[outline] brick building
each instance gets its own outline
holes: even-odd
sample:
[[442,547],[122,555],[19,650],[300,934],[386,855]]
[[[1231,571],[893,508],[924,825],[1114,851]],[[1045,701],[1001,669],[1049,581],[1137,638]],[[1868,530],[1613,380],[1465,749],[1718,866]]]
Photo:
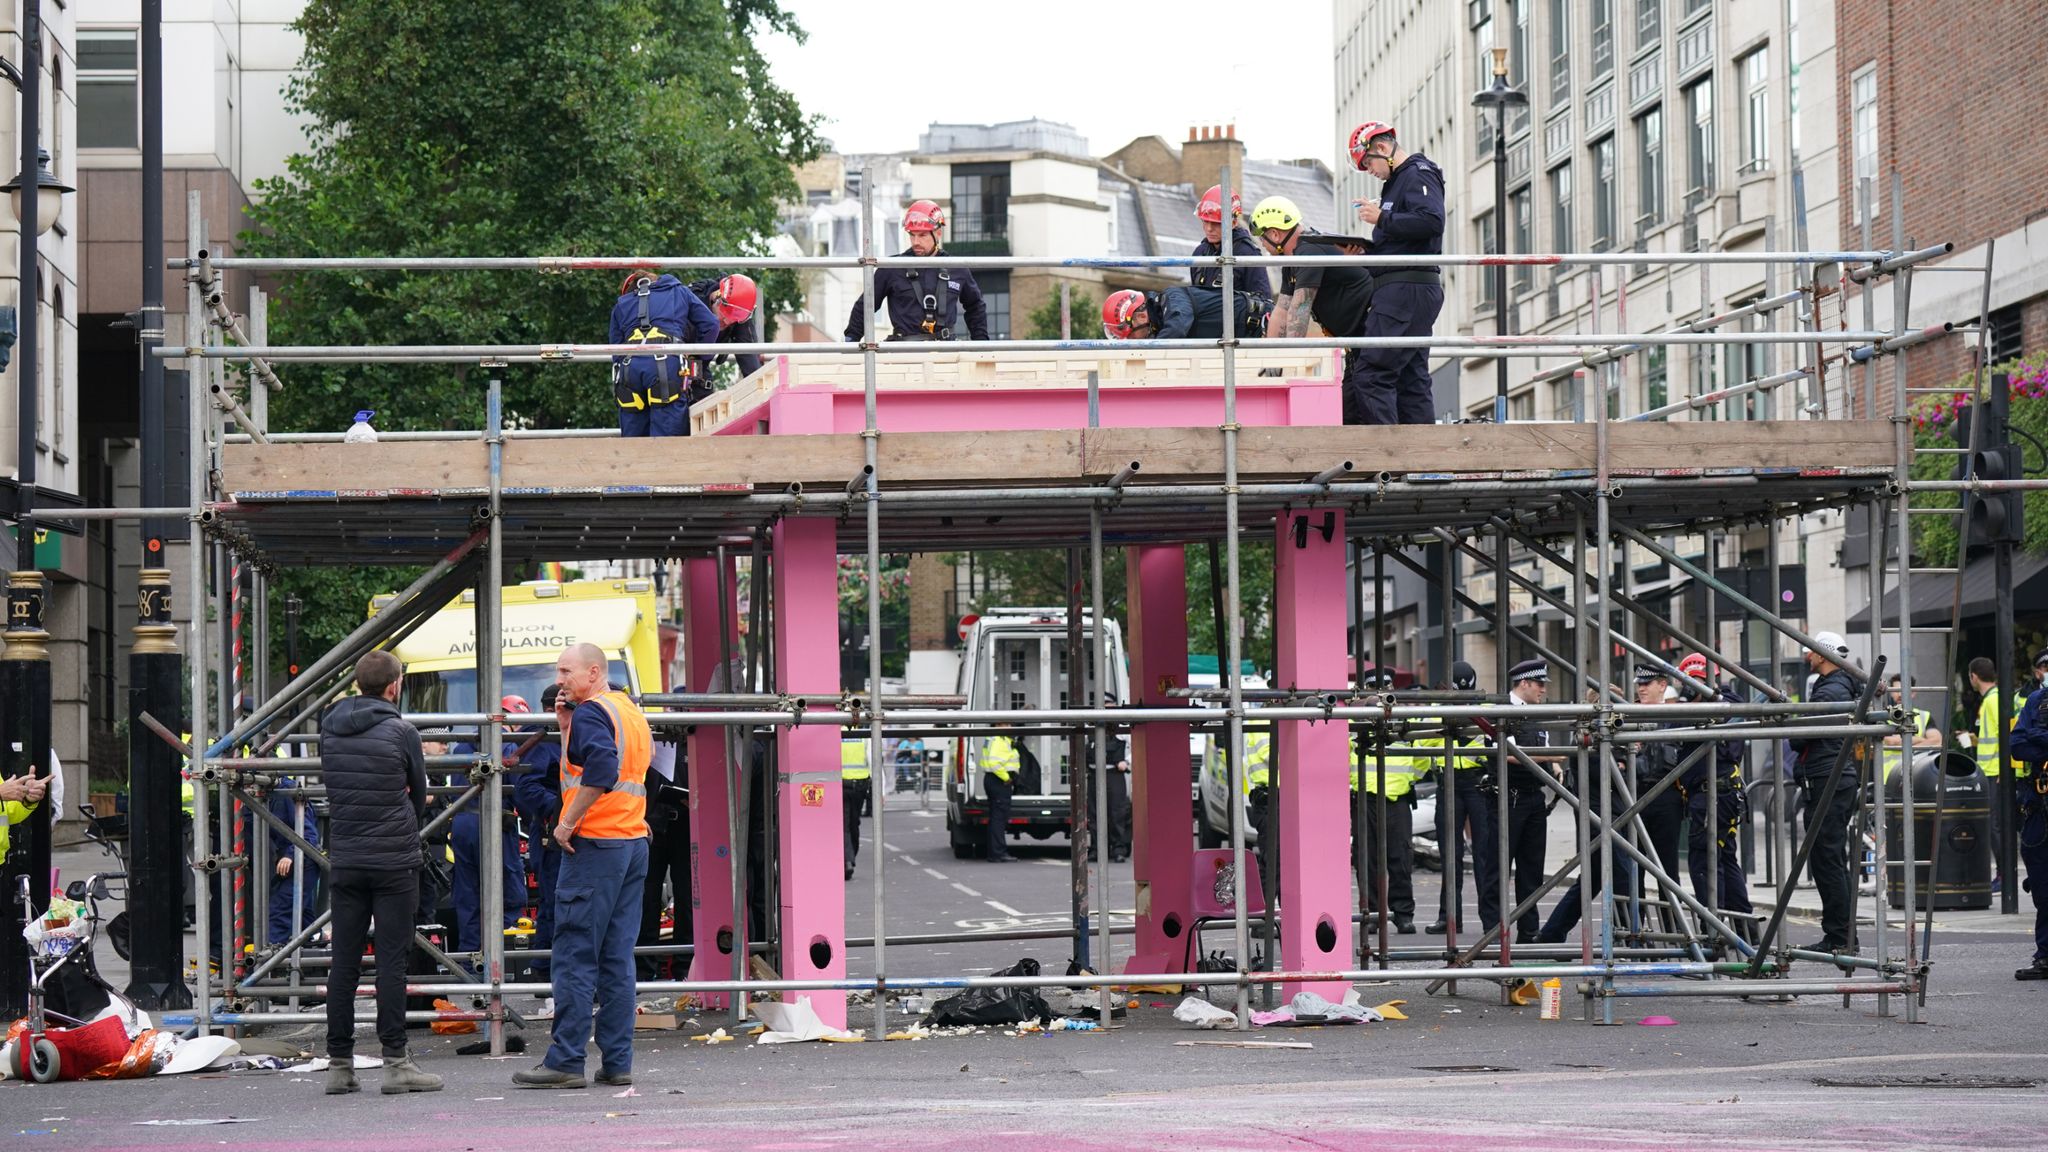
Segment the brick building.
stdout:
[[[1990,244],[1993,270],[1988,314],[1990,363],[2048,350],[2048,151],[2040,147],[2041,113],[2048,108],[2048,74],[2040,65],[2044,8],[2038,3],[1990,4],[1959,21],[1948,7],[1904,0],[1838,0],[1834,7],[1836,61],[1834,90],[1841,113],[1842,138],[1835,167],[1843,194],[1836,213],[1844,243],[1860,247],[1863,225],[1855,192],[1866,179],[1874,185],[1870,234],[1877,247],[1890,247],[1896,221],[1916,244],[1953,241],[1957,251],[1933,267],[1982,268]],[[1958,271],[1916,276],[1911,293],[1912,323],[1971,322],[1982,313],[1982,274]],[[1912,353],[1908,362],[1915,386],[1933,385],[1969,370],[1977,336],[1951,336]],[[1875,292],[1881,317],[1890,317],[1889,292]],[[1898,172],[1903,195],[1893,197],[1892,172]],[[1852,298],[1850,316],[1861,317],[1861,302]]]

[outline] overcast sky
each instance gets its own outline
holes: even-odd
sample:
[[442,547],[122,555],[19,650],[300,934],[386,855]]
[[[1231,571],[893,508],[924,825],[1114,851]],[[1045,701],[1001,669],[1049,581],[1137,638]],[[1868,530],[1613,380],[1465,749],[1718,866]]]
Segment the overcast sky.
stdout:
[[[929,122],[991,123],[1036,117],[1068,123],[1088,137],[1093,154],[1108,154],[1138,136],[1156,134],[1177,145],[1191,125],[1233,123],[1254,158],[1283,159],[1312,156],[1334,166],[1332,17],[1328,0],[1151,0],[1133,5],[1086,0],[984,0],[867,4],[849,0],[782,0],[810,35],[802,46],[778,34],[762,44],[778,82],[793,91],[806,111],[823,117],[825,135],[840,152],[913,150]],[[1209,59],[1220,36],[1231,44],[1227,72]]]

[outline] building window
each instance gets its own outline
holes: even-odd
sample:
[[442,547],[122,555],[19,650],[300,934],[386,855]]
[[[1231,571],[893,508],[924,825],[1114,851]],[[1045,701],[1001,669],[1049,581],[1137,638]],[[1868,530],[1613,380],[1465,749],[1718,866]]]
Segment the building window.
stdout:
[[1787,27],[1786,52],[1788,87],[1788,154],[1790,166],[1797,168],[1801,155],[1801,143],[1799,119],[1800,107],[1800,75],[1799,0],[1787,0]]
[[77,94],[77,138],[79,147],[127,149],[139,148],[139,81],[137,49],[138,33],[132,29],[98,29],[77,31],[76,58],[78,75]]
[[[1730,388],[1767,376],[1770,346],[1758,343],[1726,346],[1724,376],[1725,386]],[[1762,393],[1753,392],[1723,401],[1723,418],[1728,420],[1759,419],[1768,417],[1767,399]],[[1752,314],[1737,321],[1733,330],[1744,333],[1752,333],[1767,330],[1763,317]],[[1760,297],[1734,302],[1735,307],[1755,304]]]
[[1553,105],[1562,105],[1570,100],[1570,59],[1571,45],[1570,0],[1551,0],[1549,16],[1550,96]]
[[[1468,12],[1471,24],[1474,51],[1473,56],[1478,70],[1475,91],[1491,88],[1493,78],[1491,51],[1494,44],[1491,0],[1471,0]],[[1481,158],[1489,156],[1494,148],[1494,118],[1483,109],[1477,112],[1476,155]]]
[[[1687,348],[1689,372],[1688,396],[1695,398],[1703,396],[1714,390],[1714,383],[1716,346],[1697,344]],[[1718,406],[1710,405],[1696,410],[1701,419],[1718,419]]]
[[[1009,271],[984,271],[974,276],[982,295],[990,338],[999,340],[1011,338],[1011,284]],[[957,322],[962,329],[955,334],[958,339],[971,338],[964,328],[966,322],[964,311]]]
[[1010,173],[1008,163],[957,165],[951,169],[951,198],[950,241],[957,247],[968,245],[1007,244],[1007,213]]
[[1853,74],[1851,84],[1853,163],[1854,183],[1848,191],[1851,200],[1852,220],[1861,223],[1861,208],[1864,185],[1868,182],[1870,206],[1873,214],[1879,210],[1881,193],[1877,178],[1878,118],[1876,74],[1874,63],[1863,67]]
[[1508,399],[1508,410],[1507,415],[1510,422],[1533,422],[1535,418],[1535,397],[1533,389],[1526,389],[1517,395],[1511,395]]
[[1989,363],[1996,364],[2021,357],[2025,354],[2023,317],[2020,305],[2013,305],[1990,312],[1988,320],[1989,335]]
[[1714,136],[1712,79],[1708,76],[1684,90],[1689,127],[1687,138],[1686,174],[1687,180],[1686,205],[1689,209],[1703,203],[1711,193],[1714,186]]
[[1689,18],[1708,9],[1711,5],[1711,0],[1684,0],[1684,18]]
[[1593,143],[1591,150],[1592,172],[1594,176],[1593,192],[1593,251],[1604,251],[1613,247],[1617,239],[1617,222],[1615,176],[1615,143],[1612,135]]
[[1635,43],[1638,50],[1646,49],[1658,43],[1661,37],[1664,0],[1634,0],[1635,6],[1636,39]]
[[[1495,216],[1490,210],[1479,215],[1474,222],[1478,237],[1477,249],[1484,255],[1497,255]],[[1476,269],[1479,286],[1479,303],[1481,307],[1492,308],[1497,302],[1495,294],[1496,273],[1494,267],[1482,266]]]
[[1647,349],[1645,353],[1645,412],[1666,406],[1669,402],[1668,381],[1668,346],[1658,345]]
[[1552,211],[1552,234],[1553,252],[1568,253],[1575,250],[1573,222],[1573,186],[1571,165],[1567,163],[1552,170],[1549,176]]
[[1760,172],[1766,169],[1769,161],[1770,79],[1767,48],[1759,48],[1743,57],[1739,63],[1743,94],[1743,163],[1741,171],[1745,173]]
[[[1511,21],[1508,83],[1526,94],[1529,90],[1529,0],[1509,0]],[[1512,107],[1508,116],[1508,135],[1512,139],[1528,127],[1530,113],[1528,102]]]
[[1662,221],[1665,215],[1663,134],[1661,108],[1653,108],[1635,121],[1638,183],[1637,194],[1638,217],[1636,222],[1639,236]]
[[1613,0],[1589,0],[1589,20],[1591,43],[1591,64],[1589,79],[1596,82],[1611,73],[1613,65]]
[[[1525,187],[1510,193],[1512,238],[1512,253],[1518,255],[1527,255],[1533,251],[1533,201],[1531,188]],[[1528,264],[1515,265],[1513,276],[1517,292],[1526,292],[1531,287],[1533,280],[1533,267]]]

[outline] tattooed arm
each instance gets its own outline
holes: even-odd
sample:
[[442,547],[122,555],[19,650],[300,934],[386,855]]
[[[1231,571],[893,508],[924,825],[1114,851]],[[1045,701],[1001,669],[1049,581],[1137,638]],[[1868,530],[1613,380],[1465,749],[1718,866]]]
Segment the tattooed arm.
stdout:
[[1268,335],[1290,338],[1306,337],[1311,319],[1312,306],[1317,292],[1317,288],[1301,287],[1288,296],[1284,296],[1276,302],[1267,326]]

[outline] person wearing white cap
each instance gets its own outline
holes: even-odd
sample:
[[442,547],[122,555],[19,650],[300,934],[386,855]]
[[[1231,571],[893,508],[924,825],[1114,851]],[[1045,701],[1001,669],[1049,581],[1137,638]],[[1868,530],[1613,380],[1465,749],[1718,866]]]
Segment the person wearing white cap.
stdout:
[[[1790,741],[1795,757],[1792,771],[1806,816],[1814,829],[1809,871],[1822,904],[1822,938],[1808,950],[1833,953],[1856,952],[1854,892],[1849,861],[1849,824],[1856,808],[1857,779],[1852,766],[1846,769],[1824,812],[1819,808],[1826,783],[1847,747],[1843,738],[1823,736]],[[1864,686],[1838,662],[1848,657],[1848,644],[1838,633],[1823,631],[1814,636],[1818,649],[1805,652],[1806,665],[1817,675],[1809,699],[1814,703],[1844,703],[1859,700]]]

